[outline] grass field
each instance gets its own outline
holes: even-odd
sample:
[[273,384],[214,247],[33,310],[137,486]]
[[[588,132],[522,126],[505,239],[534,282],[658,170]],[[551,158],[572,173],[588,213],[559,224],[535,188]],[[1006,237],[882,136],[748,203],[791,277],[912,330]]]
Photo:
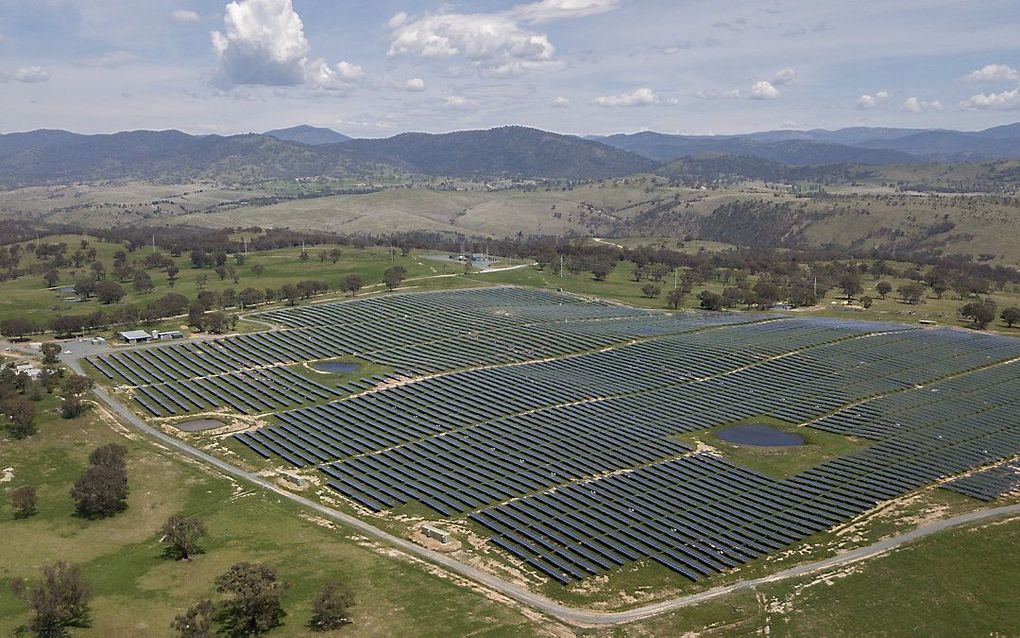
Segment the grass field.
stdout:
[[[41,404],[40,434],[25,442],[2,441],[2,467],[11,468],[11,479],[0,485],[3,501],[0,505],[0,579],[33,576],[40,565],[62,558],[80,563],[95,592],[91,626],[73,635],[117,636],[170,636],[169,621],[198,598],[214,596],[213,578],[241,559],[263,561],[275,566],[290,586],[283,604],[288,613],[284,626],[272,635],[306,635],[310,601],[319,586],[329,578],[345,577],[358,594],[354,625],[334,635],[533,635],[539,628],[518,611],[408,561],[382,556],[385,552],[367,541],[312,519],[288,503],[210,473],[128,433],[95,410],[79,420],[65,421],[53,414],[55,398]],[[89,522],[75,517],[68,492],[93,447],[110,442],[129,445],[129,509],[113,518]],[[178,510],[203,517],[211,534],[202,544],[205,552],[184,564],[163,559],[156,531],[167,517]],[[9,489],[25,484],[36,485],[39,493],[39,513],[30,519],[14,520],[6,495]],[[0,597],[0,635],[10,635],[28,619],[23,605],[4,589]]]

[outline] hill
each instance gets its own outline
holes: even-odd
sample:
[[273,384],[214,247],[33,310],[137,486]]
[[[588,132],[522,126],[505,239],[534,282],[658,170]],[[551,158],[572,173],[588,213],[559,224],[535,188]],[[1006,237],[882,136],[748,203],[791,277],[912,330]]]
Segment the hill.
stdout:
[[820,129],[802,131],[792,130],[765,131],[739,135],[713,136],[670,135],[652,132],[644,132],[628,135],[620,134],[597,138],[601,142],[662,162],[704,153],[713,153],[755,157],[792,165],[861,164],[874,166],[922,161],[977,161],[1020,157],[1020,123],[973,132],[925,129],[854,127],[832,131]]
[[[627,175],[654,169],[658,163],[625,151],[578,138],[519,127],[436,135],[408,133],[382,140],[366,139],[312,145],[261,134],[193,136],[179,131],[136,131],[97,135],[88,135],[46,130],[0,135],[0,186],[9,187],[88,181],[136,179],[184,182],[203,178],[229,183],[316,176],[339,177],[367,177],[403,170],[426,175],[455,177],[504,176],[545,178],[597,179]],[[285,136],[323,139],[325,134],[300,127],[281,134]]]
[[313,146],[341,143],[351,140],[353,138],[328,128],[313,127],[308,125],[301,125],[289,128],[277,129],[266,132],[263,134],[283,141],[293,142]]
[[613,135],[604,139],[603,143],[662,162],[708,153],[758,158],[789,165],[857,164],[872,165],[895,164],[917,161],[916,157],[900,151],[881,148],[864,148],[807,139],[786,139],[761,141],[749,136],[692,136],[670,135],[651,132],[644,132],[631,135]]
[[616,177],[653,170],[658,163],[644,157],[590,140],[523,127],[512,126],[488,130],[466,131],[443,134],[407,133],[384,139],[356,139],[344,144],[343,148],[354,157],[364,160],[391,163],[411,172],[447,176],[498,176],[597,179]]
[[104,135],[80,135],[66,132],[40,131],[0,136],[0,186],[12,186],[69,182],[132,179],[185,181],[199,179],[218,179],[224,181],[252,181],[347,173],[361,169],[357,161],[338,153],[321,151],[316,148],[255,134],[228,136],[194,136],[172,130],[168,131],[135,131]]

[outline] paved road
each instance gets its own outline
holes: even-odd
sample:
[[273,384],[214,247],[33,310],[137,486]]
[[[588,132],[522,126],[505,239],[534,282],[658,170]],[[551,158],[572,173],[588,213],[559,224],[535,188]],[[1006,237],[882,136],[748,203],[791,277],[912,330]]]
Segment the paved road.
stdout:
[[[291,492],[270,481],[192,447],[183,441],[150,426],[126,406],[99,386],[94,391],[98,399],[129,424],[163,445],[187,454],[228,475],[253,484],[291,500],[329,519],[354,529],[367,536],[388,544],[475,581],[561,621],[578,626],[597,626],[616,625],[640,620],[776,581],[800,577],[874,557],[923,537],[954,527],[1002,516],[1020,514],[1020,504],[975,511],[924,525],[906,533],[833,557],[797,566],[760,578],[736,581],[732,584],[620,612],[601,612],[569,607],[457,560],[381,530],[362,520]],[[65,355],[65,362],[78,373],[83,373],[78,357]]]

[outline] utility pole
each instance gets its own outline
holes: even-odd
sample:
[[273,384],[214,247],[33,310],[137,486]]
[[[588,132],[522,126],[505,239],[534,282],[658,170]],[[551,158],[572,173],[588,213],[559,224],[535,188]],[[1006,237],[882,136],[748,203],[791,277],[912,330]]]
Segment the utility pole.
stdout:
[[564,260],[563,255],[560,255],[560,270],[559,275],[561,279],[563,276]]
[[678,287],[678,265],[674,270],[674,289],[675,291]]
[[151,237],[152,245],[152,252],[155,253],[156,251],[156,245],[154,235],[153,233]]

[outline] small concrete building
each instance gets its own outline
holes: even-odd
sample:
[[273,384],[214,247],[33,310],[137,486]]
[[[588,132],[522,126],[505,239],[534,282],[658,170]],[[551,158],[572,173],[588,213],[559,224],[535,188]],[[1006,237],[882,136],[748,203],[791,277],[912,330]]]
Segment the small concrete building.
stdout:
[[146,331],[142,330],[130,330],[128,331],[122,331],[117,334],[118,338],[128,343],[134,344],[147,342],[153,339],[153,335]]
[[441,543],[446,544],[450,542],[450,534],[448,532],[427,524],[421,527],[422,534],[427,538],[439,541]]
[[184,334],[180,330],[162,331],[153,330],[152,337],[155,340],[169,340],[184,339]]

